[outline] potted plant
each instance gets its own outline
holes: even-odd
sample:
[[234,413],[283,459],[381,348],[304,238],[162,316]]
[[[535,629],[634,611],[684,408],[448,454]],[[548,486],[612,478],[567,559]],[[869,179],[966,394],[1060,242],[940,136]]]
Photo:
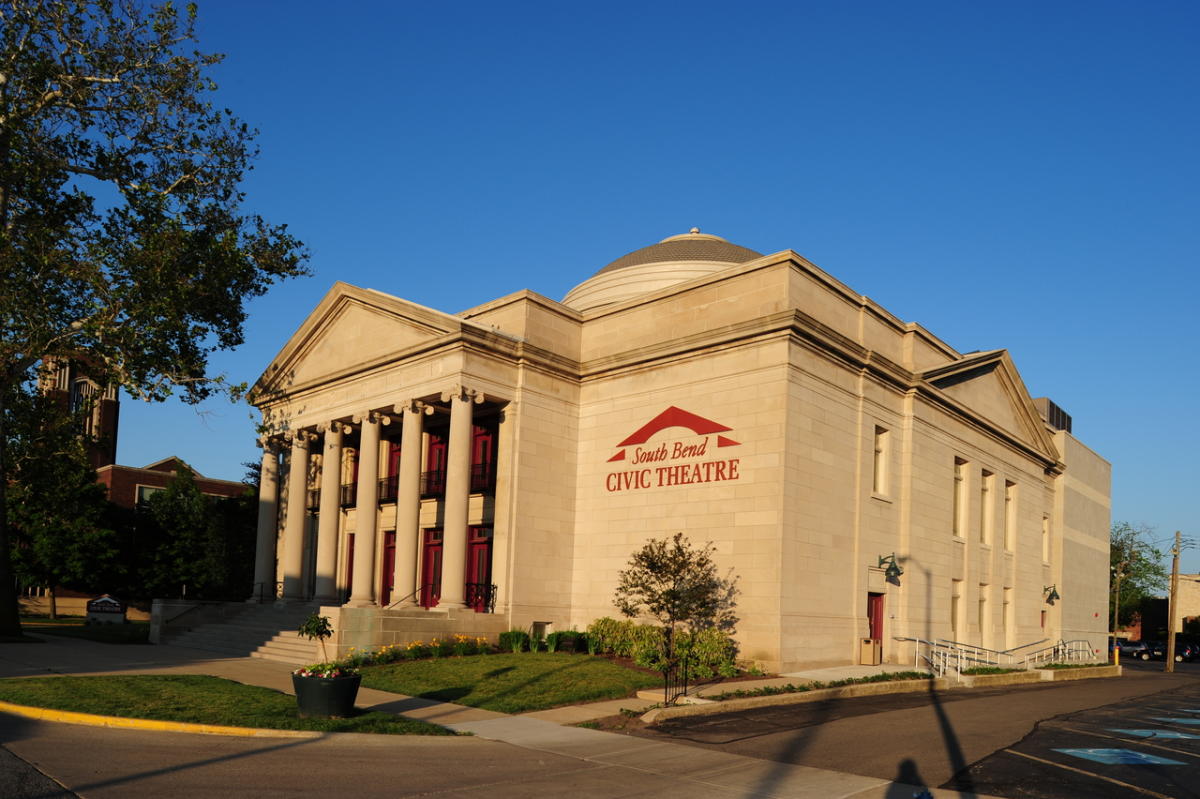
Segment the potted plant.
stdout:
[[298,634],[310,640],[315,639],[320,643],[323,662],[296,669],[292,674],[293,687],[297,698],[299,716],[304,717],[346,717],[352,715],[361,677],[357,670],[328,660],[325,642],[334,633],[329,618],[314,613],[309,615],[298,629]]

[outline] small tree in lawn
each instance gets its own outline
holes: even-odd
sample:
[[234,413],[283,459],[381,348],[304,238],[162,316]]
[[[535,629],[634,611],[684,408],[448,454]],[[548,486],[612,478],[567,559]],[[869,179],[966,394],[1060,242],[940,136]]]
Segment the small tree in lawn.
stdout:
[[738,620],[734,612],[738,590],[735,576],[720,577],[712,556],[715,550],[711,542],[697,549],[679,532],[671,538],[651,540],[630,558],[629,567],[619,573],[614,605],[627,617],[649,616],[661,623],[663,634],[660,667],[664,674],[664,695],[668,705],[678,697],[671,695],[670,686],[684,680],[682,693],[686,693],[689,647],[678,646],[680,633],[716,629],[731,635]]

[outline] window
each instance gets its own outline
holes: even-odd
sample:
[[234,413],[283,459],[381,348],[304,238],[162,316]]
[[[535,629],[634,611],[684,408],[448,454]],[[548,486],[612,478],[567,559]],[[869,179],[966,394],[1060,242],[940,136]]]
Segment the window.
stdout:
[[989,610],[989,586],[986,584],[979,584],[978,612],[978,624],[980,632],[980,645],[985,648],[990,648],[991,644],[991,622]]
[[1013,589],[1008,587],[1003,589],[1002,620],[1004,639],[1004,645],[1005,649],[1012,649],[1015,644],[1014,613],[1013,600]]
[[990,546],[992,542],[994,514],[992,498],[992,490],[994,479],[994,474],[987,470],[982,470],[980,485],[980,542],[984,545]]
[[1004,549],[1009,552],[1013,552],[1016,535],[1016,499],[1017,487],[1015,483],[1006,480],[1004,487],[1003,523],[1004,527]]
[[964,538],[966,504],[966,473],[967,461],[960,458],[954,458],[954,488],[953,492],[952,525],[953,535],[957,538]]
[[142,485],[138,485],[136,489],[136,500],[138,506],[142,506],[147,503],[152,495],[167,490],[163,487],[159,487]]
[[874,459],[873,482],[873,492],[878,495],[886,496],[889,492],[888,482],[889,440],[889,431],[879,426],[874,427]]
[[951,630],[951,637],[953,641],[961,641],[962,580],[952,579],[950,612]]
[[1042,520],[1042,560],[1045,564],[1050,562],[1050,517],[1044,516]]

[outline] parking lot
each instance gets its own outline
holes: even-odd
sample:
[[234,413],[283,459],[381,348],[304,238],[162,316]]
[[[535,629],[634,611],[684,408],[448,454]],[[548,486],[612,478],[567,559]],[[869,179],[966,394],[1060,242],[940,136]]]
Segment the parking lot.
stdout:
[[[1012,797],[1035,797],[1039,799],[1075,799],[1082,796],[1109,797],[1137,795],[1159,797],[1200,797],[1200,681],[1164,692],[1044,720],[1025,738],[977,762],[944,786]],[[1132,665],[1129,674],[1161,672],[1162,662]],[[1200,676],[1200,664],[1182,664],[1176,671]]]
[[1176,664],[1176,674],[1163,674],[1163,661],[1134,661],[1122,678],[975,690],[956,690],[819,702],[672,721],[639,734],[781,762],[817,766],[934,787],[1002,796],[1054,799],[1140,795],[1154,797],[1200,797],[1200,662]]

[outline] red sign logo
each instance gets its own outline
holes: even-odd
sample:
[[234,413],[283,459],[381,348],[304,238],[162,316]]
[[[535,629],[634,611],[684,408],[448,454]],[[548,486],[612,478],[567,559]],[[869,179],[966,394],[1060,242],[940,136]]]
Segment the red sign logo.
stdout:
[[[732,431],[729,427],[671,405],[617,445],[619,450],[607,460],[611,463],[623,461],[642,468],[610,473],[605,478],[606,489],[610,492],[732,480],[739,480],[739,459],[697,460],[709,454],[710,442],[714,449],[739,446],[740,442],[720,434]],[[650,439],[662,431],[679,427],[695,436],[651,446]],[[665,465],[646,466],[652,463]]]

